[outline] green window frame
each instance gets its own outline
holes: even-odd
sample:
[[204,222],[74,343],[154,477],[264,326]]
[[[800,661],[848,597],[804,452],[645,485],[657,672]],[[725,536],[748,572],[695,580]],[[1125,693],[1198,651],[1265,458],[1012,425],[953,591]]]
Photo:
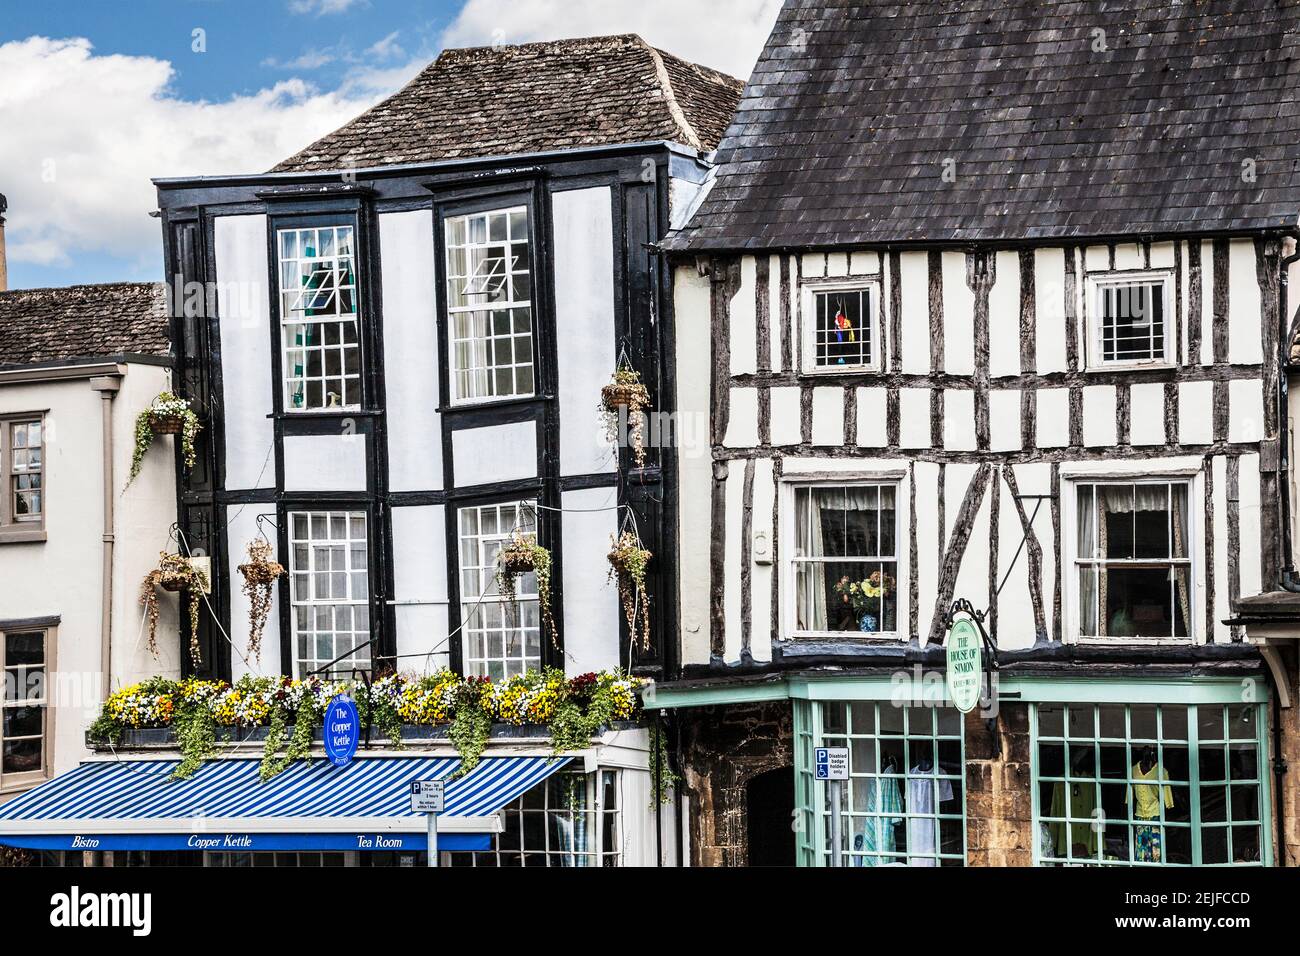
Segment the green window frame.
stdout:
[[[1204,866],[1271,865],[1270,792],[1266,765],[1268,719],[1263,704],[1219,701],[1208,703],[1034,703],[1031,708],[1034,840],[1034,865]],[[1146,753],[1156,768],[1143,774],[1140,763]],[[1145,802],[1155,815],[1144,816],[1139,808]]]
[[[846,866],[905,864],[916,866],[964,866],[966,862],[966,807],[963,717],[955,709],[926,702],[900,703],[886,700],[798,700],[794,701],[796,861],[801,867],[830,865],[830,801],[828,784],[815,779],[813,761],[816,746],[848,747],[850,779],[841,786],[842,858]],[[920,776],[909,771],[928,759],[931,771]],[[916,837],[931,841],[932,846],[916,853]],[[928,809],[914,810],[917,796]],[[888,828],[895,828],[892,840]]]

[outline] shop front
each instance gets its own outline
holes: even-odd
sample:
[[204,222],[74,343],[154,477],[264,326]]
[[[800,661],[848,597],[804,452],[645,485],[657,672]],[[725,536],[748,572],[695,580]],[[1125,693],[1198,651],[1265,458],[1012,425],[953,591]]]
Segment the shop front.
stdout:
[[[1268,685],[1257,675],[1060,676],[1010,667],[998,675],[996,699],[964,715],[951,706],[939,672],[857,675],[801,673],[760,681],[658,687],[657,704],[675,710],[691,746],[684,749],[686,779],[693,782],[695,858],[704,861],[711,846],[736,849],[737,838],[723,829],[729,816],[749,810],[738,797],[752,773],[788,759],[793,768],[794,862],[804,867],[833,865],[831,787],[817,777],[813,753],[822,746],[847,748],[850,775],[840,788],[839,865],[848,867],[1001,865],[1020,866],[1270,866],[1275,860]],[[752,714],[777,711],[789,707],[788,741],[773,720],[775,738],[753,752],[766,755],[766,763],[753,761],[743,749],[720,750],[709,741],[729,723],[763,726]],[[728,862],[745,863],[739,851]],[[752,732],[745,746],[756,748]]]
[[461,774],[461,759],[453,750],[364,752],[343,767],[318,758],[297,761],[269,781],[260,776],[261,760],[238,750],[203,763],[190,777],[175,779],[180,762],[173,754],[155,751],[101,755],[0,806],[0,847],[8,848],[10,861],[31,865],[194,866],[421,866],[427,864],[427,817],[410,810],[410,783],[441,778],[446,792],[445,810],[437,818],[439,864],[455,866],[545,866],[580,867],[654,864],[658,832],[647,755],[647,730],[608,731],[587,750],[558,756],[548,748],[493,740],[475,767]]

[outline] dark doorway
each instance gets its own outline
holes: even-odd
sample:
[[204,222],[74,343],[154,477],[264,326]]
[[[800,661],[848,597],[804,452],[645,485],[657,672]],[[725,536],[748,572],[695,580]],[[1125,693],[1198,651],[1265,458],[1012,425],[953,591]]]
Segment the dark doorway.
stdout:
[[765,772],[752,778],[746,786],[746,806],[748,849],[748,865],[758,867],[793,867],[796,863],[796,847],[793,826],[794,816],[794,772],[791,766]]

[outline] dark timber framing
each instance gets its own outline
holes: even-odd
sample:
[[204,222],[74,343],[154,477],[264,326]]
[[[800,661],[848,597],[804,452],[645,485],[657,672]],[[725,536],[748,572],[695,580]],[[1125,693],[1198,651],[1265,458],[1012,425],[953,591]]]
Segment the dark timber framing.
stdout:
[[[560,475],[558,447],[561,426],[555,381],[560,340],[554,302],[550,199],[559,191],[597,186],[610,187],[614,229],[614,351],[623,352],[648,384],[658,412],[673,412],[677,373],[671,360],[673,318],[669,269],[651,247],[667,233],[670,176],[704,174],[694,153],[666,143],[647,143],[542,155],[526,166],[502,157],[361,171],[347,176],[311,173],[159,181],[167,280],[219,290],[214,248],[214,222],[224,215],[266,215],[273,407],[265,409],[275,434],[262,489],[227,488],[219,300],[198,315],[173,315],[172,328],[177,347],[176,384],[205,417],[194,470],[176,469],[180,527],[192,547],[213,555],[213,605],[228,634],[243,625],[231,620],[230,556],[242,552],[245,542],[228,540],[227,509],[253,508],[275,522],[282,563],[287,563],[287,512],[300,509],[344,508],[366,512],[369,532],[372,654],[391,663],[396,652],[392,511],[399,506],[445,505],[447,569],[451,664],[460,669],[457,509],[470,505],[529,498],[558,509],[564,490],[617,487],[619,503],[633,508],[643,541],[657,556],[675,554],[678,536],[675,449],[650,449],[652,460],[639,470],[623,448],[619,474]],[[443,215],[519,204],[529,205],[533,260],[536,391],[534,397],[476,405],[451,405],[445,321],[437,319],[439,329],[443,487],[395,492],[389,489],[379,214],[424,209],[434,216],[434,254],[441,267]],[[356,227],[361,311],[362,408],[349,412],[287,413],[282,407],[278,305],[275,296],[275,231],[280,224],[348,221]],[[536,422],[538,442],[537,478],[469,486],[457,485],[450,436],[460,428],[524,421]],[[305,492],[285,489],[283,442],[287,435],[337,434],[346,425],[366,442],[365,491]],[[677,585],[672,560],[661,560],[650,568],[652,647],[632,657],[635,670],[661,677],[676,667]],[[539,515],[539,538],[554,550],[556,624],[563,626],[563,555],[560,513],[544,509]],[[198,673],[228,679],[232,673],[231,648],[205,618],[201,631],[204,664]],[[287,578],[281,580],[279,624],[286,671],[292,662]],[[544,662],[563,665],[563,651],[543,641]],[[438,283],[430,317],[445,315],[443,285]],[[627,661],[631,649],[626,624],[620,624],[620,660]],[[717,391],[725,409],[727,391]]]

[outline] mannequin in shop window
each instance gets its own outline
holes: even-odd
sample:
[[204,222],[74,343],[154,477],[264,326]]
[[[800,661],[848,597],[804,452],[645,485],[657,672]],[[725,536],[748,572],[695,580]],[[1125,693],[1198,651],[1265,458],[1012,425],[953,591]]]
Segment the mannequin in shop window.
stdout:
[[866,811],[862,832],[855,834],[853,844],[854,857],[857,866],[874,866],[895,861],[889,857],[882,858],[874,855],[878,853],[893,854],[896,849],[895,827],[902,822],[903,804],[898,778],[890,776],[898,773],[893,757],[889,757],[881,770],[882,775],[862,784],[868,787]]
[[937,835],[938,826],[936,796],[937,789],[939,804],[951,800],[954,796],[952,781],[948,779],[936,779],[933,755],[928,746],[920,745],[915,765],[909,768],[906,782],[908,812],[913,815],[907,819],[907,845],[910,865],[932,867],[937,865],[938,840]]
[[[1090,782],[1059,782],[1053,785],[1050,816],[1064,818],[1068,816],[1072,823],[1055,822],[1050,825],[1054,855],[1061,858],[1071,856],[1076,859],[1096,859],[1100,832],[1104,829],[1097,811],[1096,785]],[[1088,751],[1074,748],[1070,776],[1091,776],[1087,766]]]
[[1160,817],[1163,790],[1163,808],[1168,811],[1174,807],[1173,789],[1166,785],[1161,788],[1160,783],[1169,779],[1168,774],[1157,760],[1155,748],[1147,745],[1142,751],[1137,763],[1132,768],[1132,780],[1137,781],[1157,781],[1153,783],[1138,782],[1129,784],[1125,801],[1131,806],[1134,819],[1138,821],[1158,821],[1150,824],[1138,824],[1135,828],[1135,840],[1134,859],[1138,862],[1161,862],[1162,856]]

